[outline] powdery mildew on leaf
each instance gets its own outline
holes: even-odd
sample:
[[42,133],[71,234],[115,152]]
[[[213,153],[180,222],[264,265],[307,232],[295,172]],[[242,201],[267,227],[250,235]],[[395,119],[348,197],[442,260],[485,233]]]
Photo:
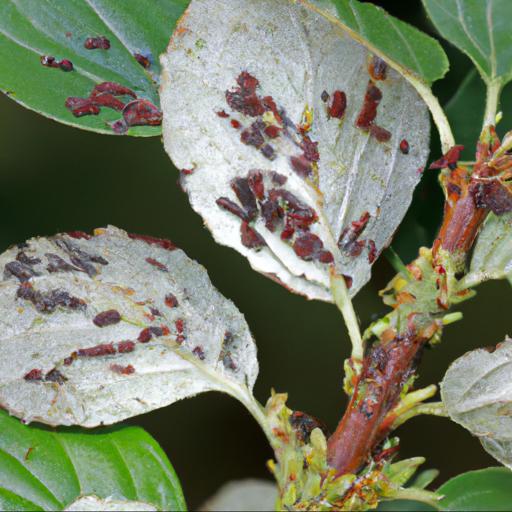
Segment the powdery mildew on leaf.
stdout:
[[113,227],[97,230],[93,237],[80,233],[63,234],[50,238],[35,238],[8,250],[0,256],[0,345],[2,352],[0,363],[0,405],[25,421],[39,421],[54,425],[76,424],[88,427],[114,423],[208,390],[218,390],[233,394],[233,389],[251,391],[258,372],[255,346],[243,316],[232,303],[214,289],[204,268],[190,259],[169,241],[131,235]]
[[512,273],[512,213],[507,213],[500,216],[491,213],[486,221],[478,238],[471,261],[470,272],[480,276],[479,281],[503,278]]
[[409,205],[428,152],[429,128],[427,109],[411,85],[382,62],[373,60],[366,49],[318,14],[287,0],[193,0],[177,29],[166,54],[161,57],[163,71],[161,91],[165,148],[181,172],[181,183],[218,242],[234,248],[247,257],[254,268],[306,297],[332,301],[329,289],[329,268],[333,265],[346,276],[353,296],[370,278],[371,264],[390,240]]
[[499,344],[493,352],[484,349],[480,349],[469,352],[454,362],[448,370],[441,385],[441,390],[443,401],[452,420],[462,425],[475,435],[479,437],[485,449],[499,461],[512,469],[512,340],[506,339],[503,343]]
[[93,495],[80,497],[65,509],[66,512],[95,511],[105,512],[128,511],[157,511],[157,509],[152,505],[146,503],[134,501],[120,500],[112,499],[114,498],[101,499]]

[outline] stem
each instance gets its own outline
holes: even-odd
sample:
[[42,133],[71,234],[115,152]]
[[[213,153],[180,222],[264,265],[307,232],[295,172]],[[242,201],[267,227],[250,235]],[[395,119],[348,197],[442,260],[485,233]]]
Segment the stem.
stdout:
[[351,301],[344,277],[331,272],[331,289],[333,297],[338,308],[342,314],[346,325],[352,345],[352,352],[351,356],[357,369],[363,359],[364,355],[364,343],[361,334],[356,314]]
[[395,250],[391,246],[385,250],[384,254],[386,258],[396,272],[402,274],[406,279],[409,275],[409,271]]
[[487,84],[487,95],[485,112],[484,117],[483,128],[491,125],[494,126],[496,121],[496,116],[498,107],[499,99],[502,87],[502,81],[499,79],[494,79]]
[[417,80],[412,80],[406,76],[416,89],[429,108],[439,133],[443,153],[445,153],[455,145],[455,139],[448,120],[444,111],[437,98],[432,92],[429,86]]

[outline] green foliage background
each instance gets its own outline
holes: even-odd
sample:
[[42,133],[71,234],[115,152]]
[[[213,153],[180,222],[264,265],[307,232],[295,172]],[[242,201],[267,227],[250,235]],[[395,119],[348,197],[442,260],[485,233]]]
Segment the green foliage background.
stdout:
[[[290,393],[290,406],[322,418],[333,430],[346,404],[342,389],[342,362],[349,355],[350,345],[340,316],[334,306],[306,301],[252,271],[245,259],[229,249],[216,245],[176,183],[177,175],[157,138],[143,139],[101,136],[60,125],[23,108],[2,95],[0,99],[0,250],[35,235],[50,235],[60,231],[93,229],[110,223],[131,231],[170,238],[208,269],[213,282],[223,294],[232,299],[246,316],[258,344],[261,370],[256,389],[257,398],[265,402],[272,388]],[[168,455],[181,480],[189,507],[193,509],[228,479],[249,477],[270,477],[264,466],[271,452],[259,428],[239,404],[225,396],[211,393],[132,420],[154,435]],[[509,284],[501,282],[481,286],[477,298],[463,305],[464,321],[448,328],[440,346],[424,354],[419,385],[440,381],[450,361],[468,350],[502,341],[510,322],[507,312],[511,290]],[[426,466],[441,469],[441,477],[437,484],[462,471],[496,465],[466,430],[445,419],[420,417],[413,420],[400,429],[403,457],[421,455],[428,458]],[[440,219],[442,199],[434,173],[426,173],[416,195],[413,206],[400,230],[395,245],[406,261],[414,256],[419,244],[430,244]],[[386,310],[376,294],[394,274],[385,258],[376,263],[373,281],[358,296],[355,303],[364,327],[376,315]],[[444,104],[454,95],[471,65],[467,58],[444,43],[452,68],[447,78],[436,86],[435,90]],[[378,3],[393,14],[431,33],[419,1],[399,2],[383,0]],[[483,105],[483,90],[477,86],[469,88],[464,126],[453,130],[465,138],[473,115],[479,131],[479,105]],[[431,157],[438,157],[439,148],[434,135]],[[507,88],[503,97],[512,96],[512,90]]]

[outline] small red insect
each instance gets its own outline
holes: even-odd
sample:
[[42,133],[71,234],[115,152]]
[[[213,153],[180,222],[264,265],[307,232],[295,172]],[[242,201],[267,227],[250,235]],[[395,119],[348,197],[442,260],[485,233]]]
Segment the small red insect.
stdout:
[[409,154],[410,148],[408,141],[405,139],[403,139],[400,143],[399,148],[402,153],[406,155]]
[[139,53],[134,53],[134,57],[137,62],[144,68],[148,70],[151,65],[151,62],[149,57]]
[[110,49],[111,45],[109,40],[104,36],[100,36],[98,37],[90,37],[86,39],[84,43],[84,47],[89,50],[96,49],[101,49],[106,50]]
[[346,108],[347,104],[347,100],[345,92],[337,90],[333,94],[331,104],[329,108],[329,116],[332,118],[342,119],[345,113]]

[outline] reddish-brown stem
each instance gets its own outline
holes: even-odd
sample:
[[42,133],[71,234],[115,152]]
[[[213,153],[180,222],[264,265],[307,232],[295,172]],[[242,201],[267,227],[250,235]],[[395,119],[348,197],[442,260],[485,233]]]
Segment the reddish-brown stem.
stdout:
[[412,332],[408,332],[403,336],[397,337],[389,343],[372,347],[365,358],[362,371],[348,408],[335,433],[330,437],[328,446],[329,460],[330,465],[336,468],[340,474],[356,472],[368,457],[370,450],[378,444],[386,434],[381,431],[381,425],[389,411],[397,402],[404,384],[414,371],[414,363],[418,358],[425,340]]
[[[328,441],[328,457],[330,465],[340,474],[356,472],[363,466],[375,449],[389,433],[389,425],[393,422],[385,421],[387,416],[398,403],[404,385],[415,371],[424,345],[436,331],[437,325],[433,316],[421,315],[424,329],[417,329],[419,322],[412,315],[406,333],[397,335],[389,341],[383,339],[374,344],[368,351],[364,358],[362,371],[357,380],[351,400],[343,417],[334,433]],[[442,261],[441,249],[451,254],[456,267],[462,268],[467,254],[474,242],[480,228],[489,211],[476,206],[475,193],[478,178],[485,169],[485,161],[492,152],[491,147],[487,152],[481,144],[479,147],[481,159],[470,176],[464,168],[456,168],[443,178],[447,196],[443,222],[433,248],[434,266],[444,273],[442,266],[436,267],[438,257]],[[437,304],[442,310],[449,306],[438,299]],[[432,313],[439,312],[433,304]]]

